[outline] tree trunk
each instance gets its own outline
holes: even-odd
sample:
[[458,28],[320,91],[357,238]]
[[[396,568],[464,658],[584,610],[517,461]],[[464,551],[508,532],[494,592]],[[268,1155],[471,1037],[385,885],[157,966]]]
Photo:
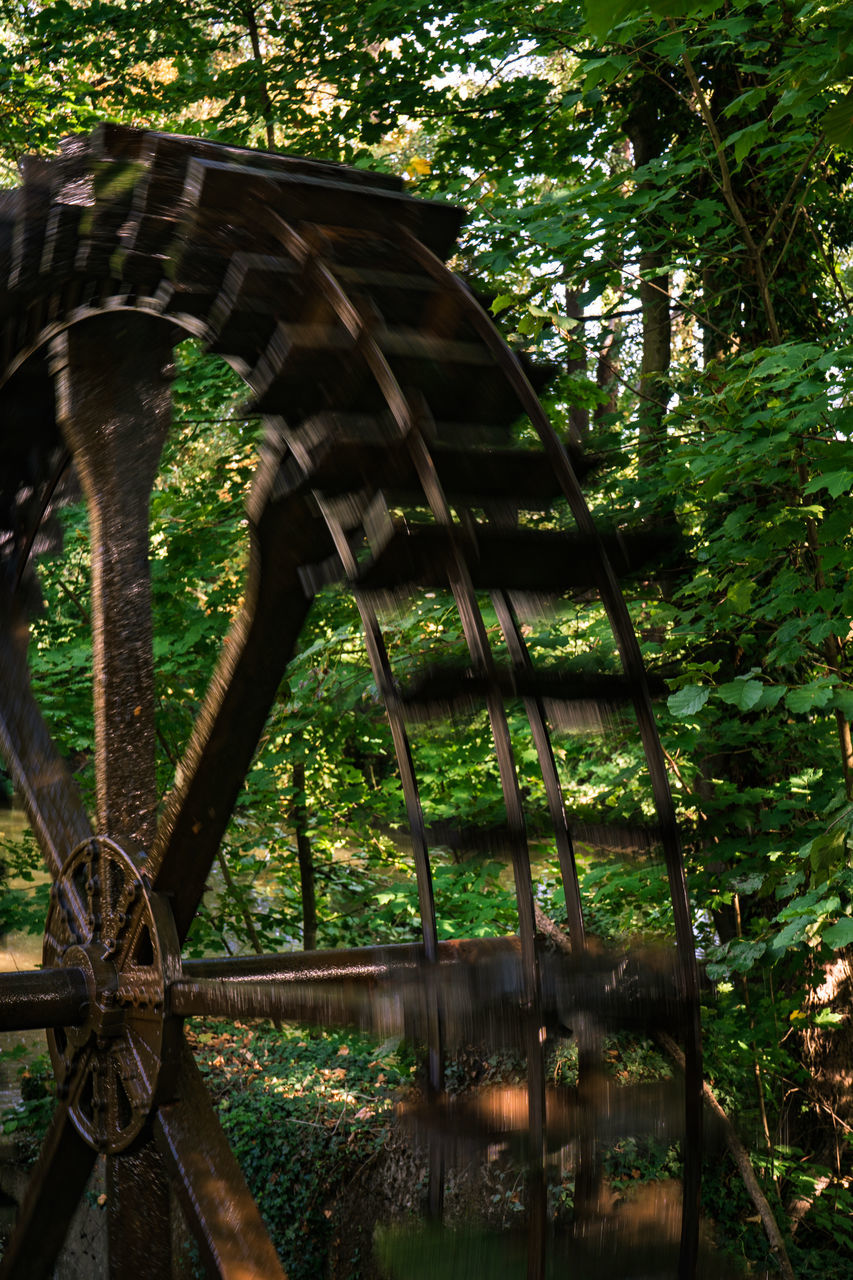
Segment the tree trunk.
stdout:
[[245,15],[254,59],[258,69],[260,96],[264,121],[267,147],[268,151],[275,151],[274,120],[273,106],[266,78],[254,5],[251,0],[246,0],[244,11]]
[[[669,394],[666,376],[670,365],[672,336],[669,290],[669,278],[661,245],[663,230],[653,216],[647,215],[638,221],[635,231],[640,244],[639,267],[639,297],[642,310],[643,345],[638,393],[639,463],[641,468],[653,463],[663,444],[662,420],[666,411]],[[666,145],[665,128],[657,102],[661,91],[653,78],[647,74],[636,81],[634,104],[625,122],[625,131],[631,143],[635,170],[640,170],[663,153]],[[650,184],[641,180],[638,185],[638,194],[650,190]]]
[[294,788],[293,815],[297,844],[297,848],[301,885],[303,920],[303,949],[307,951],[316,949],[317,924],[313,852],[307,828],[307,809],[305,795],[305,772],[304,763],[298,761],[293,768],[293,784]]
[[[587,409],[579,405],[572,405],[569,411],[569,438],[572,443],[582,444],[586,442],[589,431],[589,414]],[[573,353],[565,364],[568,374],[585,373],[587,366],[585,347],[582,342],[573,345]],[[583,309],[579,303],[577,291],[566,286],[565,295],[565,307],[567,318],[578,320],[583,317]]]
[[598,354],[596,366],[596,387],[604,394],[593,414],[593,421],[596,426],[602,425],[604,418],[616,413],[618,400],[618,378],[621,368],[619,352],[622,322],[614,319],[613,328],[604,335],[604,340]]
[[[813,1163],[835,1173],[840,1173],[842,1152],[853,1125],[853,948],[847,948],[819,966],[809,985],[805,1011],[809,1014],[811,1023],[800,1034],[801,1060],[808,1070],[811,1081],[806,1095],[817,1113],[816,1121],[800,1138],[799,1144],[808,1150]],[[812,1195],[795,1197],[788,1206],[791,1232],[795,1232],[816,1200],[831,1182],[828,1176],[816,1180]],[[829,1011],[841,1017],[841,1023],[827,1026],[813,1026],[814,1014]]]

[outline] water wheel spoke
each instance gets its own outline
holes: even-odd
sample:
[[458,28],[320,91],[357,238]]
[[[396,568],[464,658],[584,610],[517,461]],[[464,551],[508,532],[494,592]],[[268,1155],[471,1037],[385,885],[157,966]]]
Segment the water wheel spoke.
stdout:
[[168,800],[149,863],[155,890],[169,897],[180,940],[184,940],[201,898],[206,881],[283,674],[311,604],[298,575],[299,566],[313,554],[328,554],[327,533],[304,496],[275,497],[278,462],[273,456],[264,462],[250,503],[251,561],[244,608],[230,633],[179,772],[179,783]]
[[95,1058],[94,1047],[90,1042],[82,1047],[67,1042],[60,1063],[55,1071],[58,1095],[73,1109],[89,1083]]
[[174,1182],[189,1225],[199,1245],[203,1260],[210,1273],[225,1280],[284,1280],[284,1273],[266,1228],[213,1109],[203,1081],[188,1046],[183,1043],[176,1100],[161,1106],[154,1120],[155,1140]]
[[153,1015],[146,1023],[146,1019],[137,1016],[129,1033],[127,1044],[123,1047],[122,1062],[125,1072],[125,1087],[132,1104],[147,1105],[160,1064],[160,1047],[158,1039],[158,1020]]
[[130,887],[115,905],[112,915],[111,926],[111,936],[115,942],[114,958],[120,972],[124,971],[129,960],[138,957],[141,948],[150,947],[150,942],[146,937],[146,914],[144,901],[130,897]]
[[5,1249],[0,1269],[1,1280],[41,1280],[51,1275],[55,1260],[63,1243],[72,1214],[83,1192],[96,1158],[96,1152],[82,1138],[71,1123],[67,1106],[59,1106],[55,1113],[30,1179],[11,1238]]
[[[88,914],[86,903],[64,885],[56,894],[59,904],[59,911],[54,914],[50,923],[45,932],[44,943],[51,955],[59,955],[68,947],[80,939]],[[75,904],[73,909],[68,905],[70,899]]]
[[[0,669],[4,673],[0,685],[0,751],[23,803],[49,873],[56,880],[68,850],[88,837],[91,832],[89,820],[69,768],[57,749],[32,693],[26,659],[28,626],[21,612],[4,596],[0,601]],[[76,921],[81,918],[80,903],[68,902]]]
[[153,835],[156,802],[154,736],[154,698],[149,565],[149,500],[170,418],[169,377],[171,342],[167,328],[149,317],[127,315],[118,324],[114,317],[98,316],[68,330],[52,344],[53,367],[57,383],[58,419],[86,495],[92,548],[92,611],[96,785],[99,828],[145,846]]

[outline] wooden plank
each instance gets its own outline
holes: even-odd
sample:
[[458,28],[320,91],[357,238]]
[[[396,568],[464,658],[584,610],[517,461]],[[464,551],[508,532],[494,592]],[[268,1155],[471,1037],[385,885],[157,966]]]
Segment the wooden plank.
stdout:
[[233,208],[237,192],[241,208],[268,207],[293,224],[309,223],[366,231],[394,238],[402,225],[408,226],[434,253],[444,258],[452,251],[464,216],[457,207],[433,201],[418,200],[399,192],[310,176],[282,173],[271,170],[241,169],[232,164],[211,160],[191,159],[181,200],[185,208],[203,208],[206,217],[215,217],[224,209]]

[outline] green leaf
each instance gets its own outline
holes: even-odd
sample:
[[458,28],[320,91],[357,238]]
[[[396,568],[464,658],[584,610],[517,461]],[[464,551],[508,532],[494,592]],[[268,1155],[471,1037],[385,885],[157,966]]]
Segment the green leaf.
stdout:
[[745,613],[749,610],[752,596],[756,585],[754,580],[742,579],[728,588],[726,600],[739,613]]
[[722,685],[718,687],[717,692],[722,701],[743,711],[751,710],[761,701],[764,690],[763,684],[757,680],[740,678]]
[[788,947],[794,945],[802,940],[809,923],[808,917],[798,916],[789,923],[772,939],[771,948],[778,953],[785,951]]
[[787,707],[793,712],[803,714],[827,706],[833,698],[834,689],[831,685],[816,682],[811,684],[796,687],[789,690],[785,699]]
[[787,686],[783,685],[763,685],[761,698],[755,705],[755,710],[766,710],[773,709],[781,700],[785,695],[787,691]]
[[[648,8],[657,16],[677,19],[687,17],[704,9],[706,13],[713,12],[714,5],[707,0],[648,0]],[[646,6],[642,4],[637,5],[638,12],[642,13]]]
[[853,944],[853,917],[847,916],[823,932],[822,938],[832,949],[837,950],[847,946]]
[[518,333],[530,336],[536,336],[541,331],[542,325],[542,319],[529,313],[522,317],[518,325]]
[[765,876],[764,872],[754,872],[737,877],[731,884],[731,888],[741,895],[754,893],[761,888],[765,880]]
[[767,121],[760,120],[730,135],[726,140],[726,146],[733,145],[734,154],[736,163],[740,165],[758,141],[767,134]]
[[810,480],[803,490],[805,494],[816,492],[823,488],[827,489],[832,497],[837,498],[841,494],[849,491],[853,485],[853,471],[847,470],[836,470],[817,476]]
[[588,90],[602,83],[609,84],[618,80],[631,66],[631,59],[623,55],[614,55],[608,57],[600,58],[588,65],[588,69],[584,82],[584,89]]
[[833,705],[839,708],[848,720],[853,720],[853,689],[845,688],[835,688],[833,692]]
[[829,831],[824,833],[813,840],[809,852],[809,858],[812,869],[818,879],[825,879],[831,869],[838,864],[844,853],[846,846],[846,831],[841,827],[836,827]]
[[638,17],[646,16],[649,10],[659,18],[665,17],[682,18],[707,6],[707,0],[586,0],[585,8],[587,28],[597,40],[603,42],[606,36],[616,27],[630,17]]
[[695,715],[707,702],[711,691],[709,686],[689,685],[668,696],[667,705],[670,712],[676,719],[688,719]]
[[587,0],[586,7],[586,20],[588,29],[597,40],[603,41],[609,32],[631,14],[637,11],[641,6],[637,0]]
[[493,301],[490,308],[492,314],[497,315],[511,305],[515,300],[513,296],[508,294],[504,294],[496,297]]
[[853,89],[850,89],[843,99],[825,112],[820,122],[822,128],[829,142],[842,149],[850,149],[853,145]]
[[813,1025],[821,1027],[826,1026],[836,1026],[841,1024],[844,1019],[842,1015],[829,1009],[821,1009],[812,1019]]

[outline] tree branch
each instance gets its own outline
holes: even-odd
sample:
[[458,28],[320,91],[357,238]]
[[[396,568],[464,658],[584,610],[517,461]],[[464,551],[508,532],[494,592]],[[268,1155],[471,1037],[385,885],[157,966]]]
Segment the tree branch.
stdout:
[[[707,1107],[715,1117],[724,1134],[728,1150],[740,1174],[746,1190],[760,1217],[772,1253],[785,1280],[796,1280],[783,1238],[772,1210],[758,1182],[746,1149],[740,1140],[731,1121],[708,1084],[703,1082],[703,1099]],[[683,1071],[685,1066],[684,1055],[678,1046],[666,1032],[657,1032],[655,1038],[673,1062]]]
[[244,12],[248,28],[254,59],[257,64],[260,84],[260,93],[265,122],[267,147],[270,152],[275,151],[275,140],[273,119],[274,115],[272,103],[265,75],[256,16],[252,0],[246,0],[244,7]]
[[[723,197],[742,236],[744,243],[753,262],[759,290],[767,321],[771,341],[775,346],[782,340],[772,301],[761,248],[755,241],[745,216],[735,195],[724,145],[706,95],[702,87],[689,55],[685,49],[681,56],[682,63],[713,145],[719,167]],[[668,19],[671,29],[675,30],[674,20]]]
[[846,293],[837,274],[835,266],[828,257],[822,240],[807,209],[803,208],[802,212],[823,261],[832,279],[837,291],[848,314],[851,314],[851,300]]
[[225,883],[237,908],[242,916],[254,952],[259,955],[263,953],[263,947],[261,943],[251,914],[241,892],[235,884],[223,853],[220,848],[215,854]]
[[810,166],[811,162],[824,139],[824,134],[821,132],[803,162],[800,168],[791,183],[770,224],[760,244],[759,249],[763,250],[769,242],[778,224],[796,192],[797,187]]

